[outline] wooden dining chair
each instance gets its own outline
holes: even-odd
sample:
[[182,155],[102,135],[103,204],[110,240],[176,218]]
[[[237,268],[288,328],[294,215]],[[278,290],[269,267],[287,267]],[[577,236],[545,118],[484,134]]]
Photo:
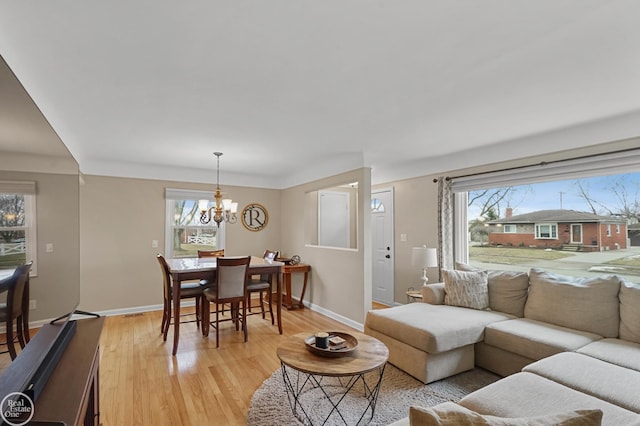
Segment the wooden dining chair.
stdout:
[[[246,316],[248,269],[251,257],[238,257],[229,258],[221,257],[217,260],[216,273],[216,286],[205,289],[201,301],[201,311],[203,315],[202,324],[202,331],[204,336],[208,336],[209,332],[209,327],[212,326],[216,329],[216,348],[219,348],[219,335],[220,323],[227,321],[232,321],[235,325],[237,331],[241,325],[244,335],[244,341],[248,341],[248,334]],[[231,318],[220,319],[220,307],[227,303],[231,305]],[[210,302],[215,303],[215,319],[212,323],[210,316]]]
[[[263,319],[265,319],[265,310],[264,305],[267,304],[271,318],[272,324],[274,324],[274,320],[272,302],[272,276],[269,274],[262,274],[258,277],[250,280],[247,287],[248,297],[248,303],[249,315],[261,314]],[[251,295],[256,293],[259,293],[260,308],[260,312],[252,312]],[[263,259],[272,261],[279,257],[279,251],[266,250],[263,254]],[[264,294],[266,292],[267,299],[265,302]]]
[[[213,257],[215,258],[220,257],[224,257],[225,251],[223,248],[218,250],[197,250],[198,258],[206,258]],[[215,284],[215,278],[211,279],[200,279],[200,285],[205,287],[209,287]]]
[[[169,267],[163,255],[157,253],[157,259],[161,267],[163,278],[163,295],[164,299],[163,308],[163,314],[161,328],[161,332],[163,336],[163,340],[166,341],[169,328],[172,320],[173,300],[173,287]],[[200,301],[204,288],[197,282],[187,282],[180,285],[180,299],[195,299],[196,318],[195,321],[198,328],[200,327]],[[194,315],[190,313],[180,314],[181,317]],[[192,322],[195,320],[186,320],[180,322]]]
[[[25,308],[24,297],[32,262],[30,262],[16,268],[12,276],[5,283],[7,286],[7,296],[6,303],[0,303],[0,322],[5,323],[5,330],[7,350],[0,353],[9,353],[13,361],[17,356],[15,345],[16,340],[22,349],[24,348],[29,339],[27,335],[29,332],[28,325],[24,322]],[[14,334],[14,320],[16,324]]]

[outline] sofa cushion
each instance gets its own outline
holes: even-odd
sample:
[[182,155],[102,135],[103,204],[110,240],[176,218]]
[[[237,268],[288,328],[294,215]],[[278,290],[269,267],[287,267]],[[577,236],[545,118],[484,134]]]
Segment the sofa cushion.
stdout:
[[[529,285],[529,278],[526,272],[494,270],[488,270],[488,277],[489,309],[502,312],[519,317],[523,317],[525,304],[527,297]],[[478,269],[462,262],[456,262],[456,269],[463,271],[477,271]]]
[[520,372],[497,381],[464,397],[459,404],[481,414],[487,414],[504,417],[535,416],[556,412],[563,412],[569,410],[598,409],[603,411],[603,417],[602,424],[614,426],[625,425],[638,425],[640,421],[638,414],[544,378],[528,372]]
[[443,352],[481,341],[483,339],[485,326],[494,322],[507,320],[513,317],[506,314],[444,305],[433,305],[426,303],[410,303],[405,305],[389,308],[369,311],[366,316],[365,327],[375,330],[416,348],[433,354]]
[[589,344],[579,349],[577,352],[617,365],[633,370],[640,371],[640,344],[617,339],[607,338]]
[[615,276],[608,276],[588,278],[579,278],[557,275],[535,268],[530,270],[529,276],[530,284],[529,293],[525,307],[525,318],[542,321],[561,326],[598,334],[605,337],[617,337],[619,332],[619,303],[618,295],[620,288],[620,280]]
[[468,271],[442,270],[445,290],[445,296],[444,303],[447,305],[483,310],[489,308],[489,299],[487,281],[487,271]]
[[619,297],[620,303],[620,321],[619,338],[631,341],[636,343],[640,343],[640,285],[634,284],[622,279]]
[[541,360],[527,366],[522,370],[545,377],[556,382],[635,412],[640,414],[640,372],[621,367],[589,356],[573,352],[565,352]]
[[447,402],[431,407],[419,407],[411,406],[409,419],[411,426],[486,426],[601,426],[602,410],[580,410],[548,415],[524,418],[504,418],[479,414],[453,402]]
[[573,351],[603,337],[595,334],[584,332],[524,318],[518,318],[507,321],[497,322],[486,326],[484,342],[489,345],[494,346],[530,359],[537,360],[565,351]]

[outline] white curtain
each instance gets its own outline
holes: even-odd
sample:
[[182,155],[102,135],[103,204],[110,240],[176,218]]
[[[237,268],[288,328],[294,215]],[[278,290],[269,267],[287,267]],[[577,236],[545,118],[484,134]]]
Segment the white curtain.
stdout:
[[439,257],[438,261],[440,270],[440,281],[442,281],[442,269],[453,269],[454,265],[454,202],[453,193],[451,187],[451,181],[442,176],[437,179],[438,185],[438,233]]

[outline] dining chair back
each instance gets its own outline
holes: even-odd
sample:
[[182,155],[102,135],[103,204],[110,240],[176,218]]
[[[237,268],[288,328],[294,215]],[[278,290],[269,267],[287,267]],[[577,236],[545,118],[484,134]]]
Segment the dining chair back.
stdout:
[[[24,299],[29,277],[29,272],[32,265],[32,261],[16,268],[12,276],[5,281],[7,289],[7,296],[6,303],[0,303],[0,321],[5,323],[5,329],[7,350],[0,353],[4,353],[8,352],[13,360],[17,357],[17,352],[15,346],[16,339],[22,349],[30,339],[25,335],[29,333],[28,326],[28,322],[23,321],[23,315],[26,315]],[[16,331],[14,335],[14,320],[16,324]]]
[[[209,331],[209,326],[212,325],[216,328],[216,347],[219,347],[219,326],[221,322],[228,321],[233,321],[236,326],[237,331],[241,324],[244,335],[244,341],[246,342],[248,338],[248,333],[246,319],[246,302],[248,273],[251,257],[235,257],[231,258],[221,257],[217,260],[216,273],[216,287],[205,289],[203,293],[201,311],[203,315],[203,326],[202,324],[203,335],[207,336]],[[231,304],[231,318],[219,319],[220,308],[226,303]],[[211,322],[210,317],[210,302],[214,302],[216,306],[215,313],[215,321]]]
[[220,250],[198,250],[197,253],[199,258],[210,257],[223,257],[226,250],[222,249],[218,249]]
[[[254,278],[251,279],[248,285],[248,303],[249,315],[257,314],[261,314],[263,319],[265,318],[265,311],[264,304],[268,306],[272,324],[274,324],[274,318],[272,306],[272,290],[271,275],[267,274],[262,274]],[[259,294],[260,308],[260,312],[252,313],[251,295],[255,293]],[[266,249],[263,254],[263,259],[270,261],[272,261],[279,257],[279,251],[275,251]],[[265,292],[267,297],[265,302]]]
[[[166,341],[168,332],[172,317],[173,290],[170,269],[163,255],[159,254],[156,256],[161,268],[163,279],[163,314],[161,326],[161,332],[163,336],[163,340]],[[197,282],[181,283],[180,292],[180,299],[195,299],[195,321],[198,328],[200,325],[201,314],[199,310],[201,304],[200,301],[204,288]],[[190,313],[180,314],[181,317],[191,316],[194,315]],[[193,322],[193,320],[186,320],[180,322]]]

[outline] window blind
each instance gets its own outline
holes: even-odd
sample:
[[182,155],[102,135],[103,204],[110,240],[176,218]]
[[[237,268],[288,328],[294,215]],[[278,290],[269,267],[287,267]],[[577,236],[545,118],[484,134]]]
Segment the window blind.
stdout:
[[593,176],[635,172],[640,171],[640,150],[630,150],[573,159],[539,163],[535,165],[465,176],[451,178],[452,191],[461,192],[490,188],[496,188],[560,180],[575,179]]
[[33,181],[0,181],[0,193],[7,194],[13,194],[36,195],[36,183]]
[[165,188],[165,200],[195,200],[206,199],[213,200],[213,191],[203,191],[197,190],[183,189]]

